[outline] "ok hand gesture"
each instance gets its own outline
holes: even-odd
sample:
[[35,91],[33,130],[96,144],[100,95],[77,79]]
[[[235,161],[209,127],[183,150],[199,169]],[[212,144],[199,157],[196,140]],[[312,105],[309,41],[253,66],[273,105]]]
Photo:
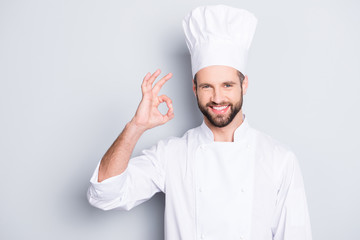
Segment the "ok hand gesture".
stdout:
[[[174,117],[172,102],[170,98],[165,95],[158,96],[160,90],[163,85],[172,77],[172,73],[169,73],[161,79],[153,86],[154,81],[160,74],[160,69],[157,69],[150,77],[150,73],[147,73],[143,80],[141,87],[142,91],[142,99],[132,120],[132,121],[139,129],[144,131],[162,124],[166,123]],[[159,111],[158,106],[165,101],[168,108],[168,112],[164,115]]]

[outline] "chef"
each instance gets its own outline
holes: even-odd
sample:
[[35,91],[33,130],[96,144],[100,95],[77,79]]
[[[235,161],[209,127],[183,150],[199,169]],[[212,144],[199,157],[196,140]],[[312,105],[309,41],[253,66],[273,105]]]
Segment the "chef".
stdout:
[[[182,23],[187,46],[190,50],[193,81],[193,90],[204,119],[200,126],[189,130],[181,137],[171,137],[160,141],[150,149],[144,150],[140,156],[130,158],[137,141],[146,130],[166,123],[174,117],[172,102],[168,96],[158,94],[161,88],[173,75],[169,73],[155,83],[156,78],[160,75],[160,68],[152,74],[147,73],[142,82],[142,99],[134,116],[106,153],[97,166],[91,179],[87,195],[90,204],[104,210],[116,209],[129,210],[149,199],[157,192],[164,192],[166,201],[165,212],[165,239],[176,240],[214,239],[219,240],[308,240],[312,238],[308,209],[303,180],[298,160],[292,151],[269,136],[251,127],[242,109],[243,97],[247,90],[249,79],[245,74],[248,51],[255,31],[257,20],[252,13],[245,10],[223,5],[198,6],[185,16]],[[169,109],[166,114],[159,113],[158,107],[164,101]]]

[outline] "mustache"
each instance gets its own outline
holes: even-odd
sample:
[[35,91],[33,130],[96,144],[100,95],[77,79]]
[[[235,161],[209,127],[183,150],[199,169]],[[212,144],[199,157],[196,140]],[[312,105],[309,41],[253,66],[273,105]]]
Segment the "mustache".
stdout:
[[216,102],[210,102],[206,104],[206,107],[219,106],[223,106],[227,105],[232,106],[232,104],[228,102],[214,103]]

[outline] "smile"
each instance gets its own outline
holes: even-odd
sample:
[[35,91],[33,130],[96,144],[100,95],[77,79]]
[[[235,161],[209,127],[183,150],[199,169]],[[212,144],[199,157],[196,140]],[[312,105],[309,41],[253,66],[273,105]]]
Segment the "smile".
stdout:
[[210,107],[214,113],[219,114],[224,114],[229,109],[230,105],[227,105],[223,106],[210,106]]

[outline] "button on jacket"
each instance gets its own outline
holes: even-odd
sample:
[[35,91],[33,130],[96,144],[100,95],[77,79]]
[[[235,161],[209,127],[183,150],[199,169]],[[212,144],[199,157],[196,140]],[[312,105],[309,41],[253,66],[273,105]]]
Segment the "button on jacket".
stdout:
[[251,127],[245,117],[243,122],[236,130],[234,134],[234,142],[215,142],[213,134],[204,122],[199,127],[189,130],[180,138],[170,138],[160,141],[150,149],[144,150],[140,156],[130,159],[127,169],[119,175],[98,183],[98,164],[91,179],[87,195],[90,204],[103,210],[118,209],[129,210],[147,200],[160,191],[164,192],[166,201],[165,212],[165,239],[172,240],[193,240],[197,239],[226,240],[240,239],[247,240],[311,240],[311,229],[307,203],[302,176],[298,161],[293,152],[269,136]]

